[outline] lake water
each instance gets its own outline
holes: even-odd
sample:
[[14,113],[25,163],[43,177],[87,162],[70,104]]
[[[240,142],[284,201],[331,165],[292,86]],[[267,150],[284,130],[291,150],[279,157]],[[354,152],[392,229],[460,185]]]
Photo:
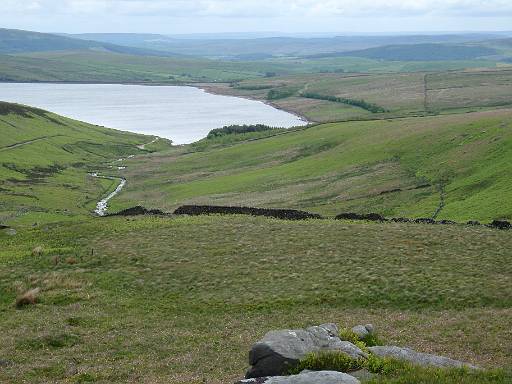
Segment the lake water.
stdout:
[[37,84],[3,83],[0,86],[0,100],[19,103],[41,108],[68,117],[90,123],[117,129],[169,138],[178,144],[190,143],[205,137],[210,130],[233,124],[254,124],[259,123],[277,127],[289,127],[307,124],[297,116],[274,108],[261,102],[239,98],[209,94],[200,89],[182,86],[151,86],[100,84]]

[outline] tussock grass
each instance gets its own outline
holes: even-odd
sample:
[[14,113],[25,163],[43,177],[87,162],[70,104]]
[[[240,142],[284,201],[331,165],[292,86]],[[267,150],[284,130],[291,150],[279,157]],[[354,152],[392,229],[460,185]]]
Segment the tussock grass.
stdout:
[[[507,330],[511,328],[510,275],[509,258],[512,244],[508,233],[479,227],[433,226],[399,224],[357,223],[329,220],[293,222],[243,216],[201,217],[164,218],[152,217],[91,219],[54,225],[48,230],[33,228],[20,230],[17,236],[0,238],[0,329],[0,356],[16,363],[0,370],[0,382],[19,383],[30,381],[61,383],[77,381],[83,374],[99,382],[128,383],[143,380],[156,383],[201,383],[204,377],[213,384],[233,382],[242,377],[247,365],[247,352],[251,345],[271,329],[300,328],[332,321],[343,327],[372,322],[386,343],[407,346],[420,351],[448,356],[488,368],[508,367],[512,362],[506,348],[512,341]],[[43,294],[38,305],[22,312],[14,308],[17,287],[42,287]],[[71,334],[78,337],[55,348],[44,338]],[[78,264],[52,263],[54,255],[77,258]],[[450,373],[449,383],[465,382],[469,374]],[[32,256],[31,251],[38,244],[46,249],[44,257]],[[410,372],[406,378],[426,378],[428,373]],[[390,372],[384,382],[403,383]],[[485,383],[503,383],[486,379]]]
[[325,370],[329,371],[350,372],[364,368],[366,364],[363,359],[354,359],[345,354],[346,353],[331,351],[322,351],[324,352],[313,353],[309,354],[299,362],[299,364],[287,373],[291,375],[298,374],[304,370],[320,371]]
[[39,294],[40,292],[40,288],[34,288],[24,293],[18,297],[17,297],[15,305],[19,309],[29,305],[34,305],[37,303]]

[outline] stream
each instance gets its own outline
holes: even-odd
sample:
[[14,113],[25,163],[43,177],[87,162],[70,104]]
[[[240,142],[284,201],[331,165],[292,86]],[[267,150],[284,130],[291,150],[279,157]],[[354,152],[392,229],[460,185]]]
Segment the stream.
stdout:
[[106,197],[97,203],[96,208],[94,212],[99,216],[105,216],[107,212],[108,206],[108,202],[114,197],[121,192],[121,191],[125,186],[127,182],[124,178],[109,176],[102,176],[97,173],[91,173],[90,175],[93,177],[106,179],[113,180],[119,180],[120,182],[116,189],[112,192]]
[[[101,175],[97,172],[89,173],[90,176],[97,178],[101,178],[111,180],[118,180],[119,182],[117,188],[106,197],[98,202],[94,211],[95,214],[102,217],[106,215],[108,208],[108,202],[113,198],[120,193],[127,183],[126,179],[122,177],[112,176],[105,176]],[[124,157],[119,159],[114,161],[108,166],[111,168],[117,168],[118,170],[122,170],[126,168],[126,166],[113,164],[118,163],[125,161]],[[143,147],[152,143],[156,142],[159,138],[157,138],[149,143],[143,144],[136,147]],[[130,158],[134,158],[134,154],[127,157]]]

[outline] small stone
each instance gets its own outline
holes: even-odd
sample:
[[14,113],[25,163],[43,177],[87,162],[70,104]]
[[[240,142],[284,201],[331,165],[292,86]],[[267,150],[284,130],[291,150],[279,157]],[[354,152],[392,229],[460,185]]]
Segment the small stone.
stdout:
[[375,328],[373,324],[366,324],[365,327],[367,331],[371,334],[375,333]]
[[350,330],[357,336],[359,340],[363,339],[370,334],[370,333],[364,325],[358,325],[354,327]]
[[363,381],[370,380],[379,375],[372,373],[366,369],[360,369],[360,370],[349,372],[349,376],[350,375],[358,379]]
[[502,230],[512,229],[512,225],[510,222],[502,220],[494,220],[489,226],[492,228],[494,228]]
[[68,376],[74,376],[78,374],[78,368],[74,365],[72,365],[67,369],[66,374]]
[[13,363],[11,361],[3,359],[0,359],[0,368],[4,367],[8,367],[13,365]]
[[14,228],[8,228],[4,230],[5,233],[10,236],[14,236],[18,233],[17,232]]

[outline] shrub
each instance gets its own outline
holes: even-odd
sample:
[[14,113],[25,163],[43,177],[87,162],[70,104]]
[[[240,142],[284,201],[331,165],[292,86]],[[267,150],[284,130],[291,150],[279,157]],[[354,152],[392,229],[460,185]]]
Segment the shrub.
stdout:
[[339,335],[342,340],[348,341],[358,346],[360,349],[365,350],[369,347],[380,345],[384,345],[383,341],[380,339],[376,333],[371,333],[360,339],[358,335],[351,330],[346,328],[340,330]]
[[273,85],[257,84],[253,85],[237,85],[233,87],[240,90],[247,90],[251,91],[260,90],[264,90],[273,88]]
[[77,264],[78,262],[78,260],[74,257],[67,257],[69,258],[65,258],[67,259],[65,260],[67,264],[72,265]]
[[227,135],[234,134],[241,134],[246,133],[267,131],[275,129],[275,128],[262,124],[256,124],[252,125],[235,125],[225,126],[221,128],[214,129],[209,132],[207,139],[211,139]]
[[374,355],[370,354],[368,358],[365,363],[365,368],[372,373],[385,375],[389,375],[394,374],[397,372],[405,370],[410,368],[412,364],[394,359],[386,358],[381,358]]
[[286,98],[294,95],[298,90],[298,88],[294,87],[290,88],[277,88],[269,90],[267,94],[267,100],[277,100]]
[[373,103],[370,103],[364,100],[360,99],[354,99],[332,96],[327,95],[323,95],[316,93],[311,92],[301,93],[301,97],[307,98],[334,102],[341,103],[354,106],[359,107],[373,113],[381,113],[387,112],[389,111],[380,106]]
[[322,352],[308,354],[305,358],[300,361],[298,365],[289,370],[288,374],[297,374],[305,370],[319,371],[323,370],[327,370],[343,372],[348,372],[357,370],[363,368],[365,365],[365,359],[355,359],[342,352],[334,351],[324,351]]
[[40,256],[44,253],[44,249],[40,246],[35,247],[32,251],[32,256]]
[[370,333],[361,339],[361,340],[367,347],[371,347],[375,346],[384,345],[385,343],[380,339],[376,333]]
[[40,292],[40,288],[36,288],[28,291],[23,294],[16,299],[16,304],[15,304],[17,308],[22,308],[28,305],[32,305],[36,304],[38,300],[38,296]]
[[77,335],[65,333],[60,333],[58,334],[53,334],[47,335],[40,337],[29,339],[24,340],[18,343],[18,347],[24,349],[35,350],[48,349],[46,348],[56,349],[72,347],[80,343],[80,337]]

